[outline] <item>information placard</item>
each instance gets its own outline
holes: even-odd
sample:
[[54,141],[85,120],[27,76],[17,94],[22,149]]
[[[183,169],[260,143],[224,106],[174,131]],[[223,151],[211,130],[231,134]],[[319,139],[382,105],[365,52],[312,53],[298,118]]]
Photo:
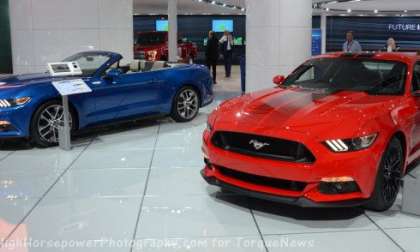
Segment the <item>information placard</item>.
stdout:
[[66,80],[56,81],[52,82],[52,84],[61,95],[64,96],[79,94],[92,92],[91,88],[81,79],[73,79],[71,80]]

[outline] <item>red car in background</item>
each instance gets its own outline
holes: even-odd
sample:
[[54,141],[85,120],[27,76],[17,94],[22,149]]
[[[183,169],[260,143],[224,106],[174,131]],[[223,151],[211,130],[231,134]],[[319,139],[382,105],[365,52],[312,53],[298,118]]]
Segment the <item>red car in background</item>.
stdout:
[[[168,61],[168,32],[140,32],[136,34],[134,49],[134,54],[136,59],[144,59],[150,61]],[[185,41],[178,41],[178,54],[182,61],[187,63],[196,58],[198,50],[196,44],[191,42]]]
[[409,164],[420,158],[420,57],[415,54],[392,53],[364,54],[351,54],[335,53],[314,58],[304,63],[286,78],[277,75],[273,80],[280,87],[249,94],[224,102],[209,116],[207,128],[203,136],[203,151],[206,165],[201,173],[208,183],[236,192],[256,197],[307,207],[337,207],[363,205],[372,210],[381,211],[389,209],[395,201],[399,190],[402,176],[406,173]]

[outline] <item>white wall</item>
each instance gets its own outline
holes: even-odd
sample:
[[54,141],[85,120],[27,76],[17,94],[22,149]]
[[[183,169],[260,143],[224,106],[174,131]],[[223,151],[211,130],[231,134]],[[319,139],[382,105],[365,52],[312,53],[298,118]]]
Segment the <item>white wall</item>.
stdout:
[[311,56],[312,5],[312,0],[247,0],[247,36],[246,60],[247,67],[246,92],[254,91],[266,88],[273,87],[272,78],[276,75],[280,74],[287,75],[296,67]]
[[58,61],[77,52],[89,50],[107,50],[121,53],[128,62],[133,58],[133,0],[9,0],[10,8],[11,34],[14,73],[23,73],[45,71],[47,62]]

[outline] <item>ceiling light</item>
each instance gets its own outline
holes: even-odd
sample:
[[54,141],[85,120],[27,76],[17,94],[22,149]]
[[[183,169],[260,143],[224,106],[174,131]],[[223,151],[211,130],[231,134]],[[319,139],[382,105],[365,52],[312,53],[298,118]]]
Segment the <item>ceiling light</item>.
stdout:
[[379,12],[376,8],[374,11],[375,15],[376,14]]
[[347,9],[347,13],[351,13],[353,11],[351,9]]

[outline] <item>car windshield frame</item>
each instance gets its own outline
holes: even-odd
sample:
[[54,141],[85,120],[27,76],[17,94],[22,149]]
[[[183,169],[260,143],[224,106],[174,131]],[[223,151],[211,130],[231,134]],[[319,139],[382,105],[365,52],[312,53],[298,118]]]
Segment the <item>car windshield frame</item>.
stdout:
[[[407,71],[409,68],[405,62],[396,60],[377,59],[373,58],[363,57],[348,58],[342,57],[330,58],[322,57],[309,60],[300,66],[291,74],[287,77],[282,86],[287,87],[299,87],[303,89],[318,90],[329,92],[350,91],[367,93],[371,95],[402,95],[406,92]],[[334,85],[333,79],[327,77],[335,77],[333,78],[344,77],[339,75],[344,73],[344,71],[350,71],[345,66],[350,66],[351,61],[355,61],[360,63],[358,67],[362,65],[366,68],[358,69],[370,74],[385,78],[372,79],[369,84],[368,77],[363,82],[353,81],[353,80],[341,83],[337,81]],[[314,78],[314,80],[309,80],[300,82],[296,82],[310,70],[319,67],[322,63],[326,63],[328,69],[321,69],[320,75],[329,80],[327,81]],[[386,71],[383,69],[379,69],[381,63],[383,67],[394,64],[387,75],[383,75]],[[378,65],[378,68],[373,70],[364,65],[369,63]],[[350,72],[349,76],[362,76],[366,76],[359,72]],[[395,81],[391,82],[393,79],[384,77],[399,77]],[[360,85],[351,86],[352,82],[355,82]],[[393,75],[394,68],[396,68],[396,73],[400,73]],[[394,88],[396,90],[389,90]],[[332,76],[327,75],[332,74]]]
[[[63,60],[65,62],[77,62],[79,65],[81,69],[83,74],[80,76],[85,77],[90,77],[96,75],[100,70],[104,68],[105,65],[109,65],[113,57],[108,53],[88,52],[84,52],[82,53],[78,53],[68,57]],[[98,56],[105,57],[104,61],[98,62],[101,64],[99,64],[93,68],[85,69],[84,68],[83,64],[80,64],[80,59],[84,57],[86,58],[89,57],[95,57]]]

